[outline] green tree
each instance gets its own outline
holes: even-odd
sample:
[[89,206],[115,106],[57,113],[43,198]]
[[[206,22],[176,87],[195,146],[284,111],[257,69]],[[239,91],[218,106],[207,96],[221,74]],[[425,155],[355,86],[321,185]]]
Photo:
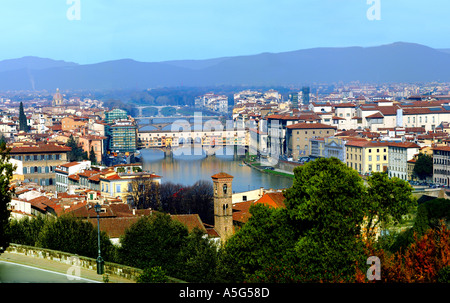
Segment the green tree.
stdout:
[[11,150],[7,147],[5,142],[1,142],[0,145],[0,253],[8,247],[10,241],[9,241],[7,232],[10,214],[9,205],[13,193],[13,189],[11,189],[10,181],[11,181],[15,167],[12,163],[9,162],[10,158],[9,151]]
[[423,203],[418,206],[413,226],[405,231],[398,234],[391,246],[387,247],[388,250],[392,252],[403,250],[410,246],[415,240],[414,235],[421,237],[427,233],[431,229],[439,229],[445,223],[448,227],[450,223],[450,199],[434,199]]
[[410,212],[412,212],[417,205],[417,201],[412,195],[413,188],[405,181],[395,177],[389,180],[387,173],[376,172],[367,178],[368,187],[367,188],[367,193],[365,196],[366,218],[364,228],[364,230],[367,236],[373,239],[375,235],[376,229],[388,225],[403,223],[403,216]]
[[19,113],[19,130],[22,131],[28,132],[30,128],[27,123],[27,118],[24,112],[23,104],[24,103],[20,102]]
[[31,218],[25,217],[19,220],[15,219],[10,221],[9,226],[8,232],[11,242],[13,243],[31,246],[36,246],[36,242],[42,229],[45,225],[48,220],[49,219],[43,216],[37,216],[39,217]]
[[[93,258],[97,258],[98,254],[98,232],[96,227],[91,223],[74,217],[69,215],[65,215],[60,217],[48,220],[46,224],[42,228],[36,242],[36,246],[49,249],[57,250]],[[114,248],[107,235],[101,231],[100,238],[101,254],[104,260],[109,261],[115,261],[114,256],[115,258]]]
[[413,171],[413,175],[417,177],[421,180],[424,180],[428,178],[428,177],[432,177],[433,173],[433,157],[429,155],[421,153],[419,153],[418,157],[415,164]]
[[352,279],[356,270],[356,265],[364,263],[363,243],[361,239],[361,228],[365,214],[364,194],[366,190],[362,179],[356,171],[348,167],[336,158],[322,158],[299,167],[294,170],[295,175],[293,186],[285,191],[286,205],[292,219],[297,221],[301,227],[302,233],[296,244],[296,251],[301,267],[307,274],[304,278],[309,281],[348,281]]
[[195,283],[209,283],[216,280],[215,271],[217,264],[218,253],[217,248],[209,239],[204,237],[205,235],[201,230],[195,229],[189,233],[185,244],[180,251],[179,255],[181,264],[179,271],[176,276],[180,279]]
[[126,230],[124,235],[121,238],[121,246],[118,252],[119,259],[124,264],[142,269],[160,266],[170,275],[174,276],[178,272],[180,264],[180,257],[179,253],[186,242],[188,234],[187,228],[180,223],[172,220],[168,214],[157,213],[150,216],[144,216]]
[[217,268],[219,282],[224,282],[228,283],[250,281],[269,282],[285,282],[295,280],[293,276],[284,276],[281,281],[273,276],[272,268],[281,267],[285,265],[287,260],[293,260],[288,264],[296,264],[296,255],[294,249],[299,235],[299,231],[291,220],[286,209],[276,209],[260,204],[252,205],[250,209],[251,216],[246,224],[231,237],[226,243],[219,256],[219,264]]
[[89,161],[91,161],[91,164],[95,165],[96,163],[97,165],[97,161],[95,153],[94,148],[92,145],[89,153]]
[[146,268],[144,269],[142,274],[137,278],[136,282],[139,283],[163,283],[168,282],[168,278],[166,274],[163,269],[159,266],[155,266],[155,267]]
[[[357,281],[357,274],[367,271],[366,261],[367,257],[366,240],[363,232],[370,213],[377,217],[373,224],[386,218],[398,220],[411,203],[409,188],[397,180],[389,180],[383,175],[374,175],[366,187],[358,173],[335,158],[321,158],[294,169],[295,176],[292,187],[284,191],[286,209],[274,209],[259,205],[252,206],[250,219],[234,236],[229,239],[219,255],[219,263],[217,270],[220,281],[227,282],[312,282]],[[399,198],[389,197],[399,193]],[[399,203],[397,208],[391,204]],[[382,203],[384,198],[389,200]],[[371,197],[377,201],[370,201]]]
[[79,147],[72,134],[71,134],[68,141],[67,140],[66,146],[70,147],[71,149],[72,150],[67,153],[68,161],[68,162],[86,160],[88,160],[88,153],[83,151],[84,150],[80,147]]

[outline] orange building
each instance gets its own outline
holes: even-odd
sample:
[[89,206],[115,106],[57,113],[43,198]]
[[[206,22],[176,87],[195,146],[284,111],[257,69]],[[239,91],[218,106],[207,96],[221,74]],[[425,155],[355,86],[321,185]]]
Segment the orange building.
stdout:
[[88,120],[88,119],[77,117],[66,117],[61,119],[61,125],[62,131],[72,131],[76,129],[84,127],[89,121]]
[[97,164],[98,163],[102,163],[102,161],[105,149],[105,141],[107,138],[103,136],[89,135],[83,135],[78,138],[78,144],[81,145],[82,149],[89,154],[91,150],[91,148],[93,148],[95,155]]

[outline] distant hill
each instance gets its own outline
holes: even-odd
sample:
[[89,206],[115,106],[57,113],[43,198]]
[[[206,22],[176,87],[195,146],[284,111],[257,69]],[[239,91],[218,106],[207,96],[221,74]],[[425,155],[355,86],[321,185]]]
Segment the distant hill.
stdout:
[[0,72],[19,70],[20,69],[39,70],[51,68],[70,67],[77,66],[78,64],[72,62],[68,62],[60,60],[55,60],[30,56],[20,58],[16,59],[9,59],[0,61]]
[[34,57],[29,57],[0,61],[0,90],[35,89],[46,89],[53,90],[57,87],[63,89],[125,89],[134,88],[141,89],[159,87],[188,86],[243,85],[301,85],[317,83],[327,83],[356,81],[385,83],[386,82],[413,82],[450,81],[450,52],[412,43],[397,42],[392,44],[370,47],[316,48],[280,53],[264,53],[255,55],[217,58],[205,60],[184,60],[160,62],[140,62],[127,59],[82,65],[74,63]]

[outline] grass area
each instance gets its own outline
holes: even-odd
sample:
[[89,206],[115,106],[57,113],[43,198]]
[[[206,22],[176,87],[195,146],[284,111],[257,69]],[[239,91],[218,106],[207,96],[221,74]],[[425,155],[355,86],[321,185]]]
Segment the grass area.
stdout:
[[282,176],[292,178],[294,178],[294,175],[285,173],[272,170],[266,169],[264,169],[264,172],[273,174]]

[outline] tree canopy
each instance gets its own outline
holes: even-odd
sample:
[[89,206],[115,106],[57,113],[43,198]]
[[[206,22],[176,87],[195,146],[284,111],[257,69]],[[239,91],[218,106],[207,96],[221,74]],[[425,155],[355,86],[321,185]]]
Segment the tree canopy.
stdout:
[[66,146],[70,147],[71,149],[72,150],[67,153],[68,162],[77,161],[88,160],[88,153],[84,151],[83,150],[78,144],[75,140],[72,134],[71,134],[66,144]]
[[367,252],[366,245],[372,238],[372,234],[367,232],[367,227],[373,229],[381,222],[391,220],[398,221],[414,204],[415,200],[411,198],[411,188],[405,181],[395,178],[390,180],[385,173],[374,174],[366,184],[356,171],[348,167],[336,158],[321,158],[296,168],[293,186],[284,191],[286,209],[274,209],[261,205],[252,207],[250,220],[231,238],[227,242],[220,257],[218,269],[219,275],[223,281],[294,282],[316,282],[355,281],[357,273],[366,267]]
[[418,177],[420,180],[424,180],[428,178],[428,177],[432,177],[433,173],[433,160],[432,156],[426,154],[420,153],[416,161],[413,171],[414,176]]

